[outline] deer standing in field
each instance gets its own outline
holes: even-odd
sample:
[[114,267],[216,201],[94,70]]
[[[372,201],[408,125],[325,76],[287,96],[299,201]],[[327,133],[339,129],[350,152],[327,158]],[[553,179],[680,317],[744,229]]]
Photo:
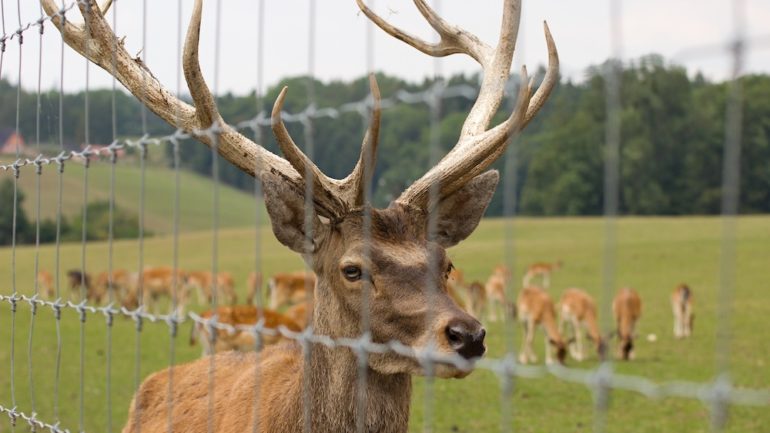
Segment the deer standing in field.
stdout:
[[556,351],[556,359],[559,363],[563,364],[566,357],[568,344],[563,338],[558,328],[556,312],[552,299],[545,291],[537,287],[525,287],[518,294],[517,302],[518,318],[522,322],[525,336],[522,340],[522,348],[519,354],[519,362],[523,364],[530,362],[537,362],[537,358],[532,347],[535,331],[538,326],[542,326],[545,336],[545,346],[546,364],[554,363],[553,352]]
[[513,312],[514,308],[512,304],[507,298],[505,291],[511,279],[511,273],[509,267],[502,265],[498,265],[487,280],[485,286],[486,298],[486,305],[489,311],[490,321],[498,321],[498,317],[502,317],[506,314],[516,315]]
[[566,324],[572,328],[572,333],[575,340],[575,348],[570,344],[570,354],[575,360],[580,361],[586,359],[584,343],[585,334],[593,341],[599,358],[603,360],[606,350],[606,345],[604,339],[602,338],[597,318],[597,310],[596,305],[593,299],[589,294],[582,290],[574,288],[569,288],[563,293],[559,303],[560,307],[559,328],[563,333]]
[[110,272],[106,271],[98,274],[96,279],[95,286],[103,293],[108,294],[110,290],[114,291],[115,298],[119,300],[123,298],[131,289],[132,284],[135,283],[135,276],[130,272],[124,269],[115,269]]
[[260,302],[262,294],[260,290],[262,285],[262,272],[252,272],[248,275],[247,282],[247,286],[246,305],[254,305],[256,300],[257,296],[260,296]]
[[144,307],[156,313],[158,312],[158,302],[164,296],[171,301],[176,301],[176,313],[180,316],[184,315],[185,307],[189,299],[189,291],[186,285],[186,273],[167,266],[147,267],[136,277],[129,291],[123,298],[121,302],[124,307],[132,309],[138,307],[140,299]]
[[50,272],[44,270],[40,270],[37,275],[36,280],[38,288],[39,293],[41,293],[48,299],[54,299],[56,295],[54,280]]
[[682,283],[676,287],[671,296],[671,302],[674,318],[674,326],[673,330],[675,338],[686,338],[691,336],[694,318],[692,305],[693,303],[692,291],[688,285]]
[[636,322],[638,321],[641,315],[642,307],[641,299],[636,291],[631,288],[622,288],[616,295],[613,301],[612,308],[617,327],[616,331],[620,342],[618,350],[618,356],[625,360],[629,360],[634,358],[634,343]]
[[269,300],[268,305],[270,309],[278,310],[284,307],[307,301],[311,299],[307,293],[311,293],[316,285],[316,275],[312,272],[299,271],[291,273],[283,273],[275,274],[268,280],[267,289]]
[[[261,309],[251,306],[239,305],[235,306],[221,306],[216,309],[217,322],[231,325],[235,327],[239,325],[254,325],[263,318],[265,328],[276,330],[280,325],[293,332],[300,332],[303,328],[287,316],[272,310]],[[226,330],[216,330],[216,335],[213,341],[209,330],[203,323],[195,322],[192,328],[190,339],[190,345],[194,345],[196,341],[200,340],[202,347],[202,356],[209,355],[230,350],[249,351],[256,349],[256,338],[252,332],[244,330],[237,330],[231,333]],[[288,341],[280,333],[262,333],[260,337],[262,346],[266,346]],[[203,319],[211,318],[214,314],[214,310],[207,310],[199,315]]]
[[532,285],[532,280],[537,277],[541,277],[542,281],[542,287],[547,290],[550,286],[550,275],[553,271],[561,268],[563,264],[560,260],[554,263],[548,263],[540,262],[531,264],[527,269],[523,278],[523,286],[528,287]]
[[232,275],[228,272],[217,272],[216,277],[209,271],[188,271],[185,275],[187,290],[195,290],[200,304],[210,304],[213,300],[213,295],[215,288],[219,303],[226,303],[233,305],[237,303],[237,295],[234,288],[235,284]]
[[[194,132],[216,127],[215,134],[192,134],[240,169],[259,178],[274,235],[284,245],[301,255],[318,277],[313,296],[312,332],[336,339],[357,338],[365,331],[361,306],[368,305],[368,334],[374,342],[398,341],[410,349],[468,360],[468,367],[485,352],[485,331],[477,320],[459,308],[445,292],[450,265],[445,250],[459,243],[475,230],[496,188],[500,174],[487,169],[504,153],[509,139],[522,131],[541,108],[558,80],[558,57],[552,37],[545,26],[550,65],[537,92],[524,67],[513,113],[499,125],[489,127],[505,96],[522,9],[518,0],[505,0],[499,42],[491,47],[473,35],[445,21],[422,0],[414,3],[441,38],[437,43],[426,42],[393,26],[358,0],[360,11],[384,31],[432,57],[463,53],[477,61],[483,68],[482,86],[452,150],[385,209],[372,208],[365,200],[374,169],[380,117],[379,94],[373,75],[370,81],[373,110],[359,160],[349,176],[339,181],[328,177],[296,146],[280,118],[287,88],[278,95],[272,114],[272,128],[285,160],[250,141],[222,120],[200,69],[197,53],[203,1],[195,0],[184,48],[183,67],[194,107],[167,91],[141,60],[133,58],[116,37],[104,16],[105,10],[93,0],[76,2],[88,25],[80,26],[62,19],[55,0],[42,0],[42,5],[68,45],[115,76],[138,99],[175,128]],[[231,352],[173,367],[174,387],[168,387],[170,369],[149,376],[134,395],[124,432],[207,431],[238,432],[254,428],[261,432],[344,432],[355,431],[357,425],[367,432],[407,432],[413,374],[425,374],[424,365],[414,355],[392,352],[372,352],[367,355],[364,389],[357,393],[359,357],[347,348],[312,344],[294,345],[269,347],[260,353],[239,354]],[[439,378],[466,377],[471,369],[453,362],[436,361],[430,372]],[[217,384],[210,394],[209,378]],[[175,402],[169,414],[169,398]]]

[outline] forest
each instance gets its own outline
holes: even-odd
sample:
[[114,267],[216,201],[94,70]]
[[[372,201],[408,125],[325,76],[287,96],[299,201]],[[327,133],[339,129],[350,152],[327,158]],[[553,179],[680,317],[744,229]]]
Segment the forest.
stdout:
[[[621,215],[664,215],[713,214],[720,213],[723,153],[726,136],[726,111],[732,83],[708,81],[701,75],[669,63],[656,54],[623,63],[621,80],[620,209]],[[509,195],[509,211],[525,215],[600,215],[603,211],[604,172],[607,108],[605,75],[609,63],[589,68],[581,81],[562,80],[543,110],[512,144],[507,164],[503,157],[497,164],[508,184],[499,188],[487,215],[503,215],[503,194]],[[314,160],[324,172],[334,177],[345,177],[356,161],[366,121],[354,109],[324,115],[324,108],[339,108],[366,98],[369,91],[366,76],[349,82],[322,82],[299,76],[286,79],[267,89],[264,96],[223,94],[217,98],[220,111],[227,123],[238,124],[269,112],[282,85],[290,86],[284,110],[297,114],[312,104],[321,115],[311,121]],[[133,97],[121,91],[97,90],[88,92],[89,131],[85,131],[85,93],[63,95],[63,131],[59,131],[59,91],[50,89],[40,94],[40,130],[37,134],[37,92],[21,91],[19,129],[32,150],[37,142],[50,149],[62,142],[66,148],[78,148],[84,143],[107,145],[114,139],[164,135],[173,132],[164,122],[143,110]],[[433,110],[424,102],[389,104],[383,111],[378,160],[373,184],[376,205],[384,206],[453,146],[473,98],[445,95]],[[746,75],[737,82],[742,98],[741,137],[740,214],[770,212],[770,75]],[[478,75],[454,76],[440,83],[427,79],[417,84],[381,74],[377,75],[383,98],[393,100],[399,92],[420,93],[440,84],[448,91],[463,86],[478,87]],[[181,151],[182,166],[206,175],[211,174],[211,151],[203,146],[185,142]],[[254,188],[254,180],[222,160],[219,171],[222,181],[248,191]],[[278,151],[268,126],[253,130],[245,127],[241,132],[258,138],[258,142],[274,152]],[[0,105],[0,131],[16,124],[16,104]],[[0,101],[16,101],[16,88],[10,83],[0,80]],[[306,135],[302,123],[288,123],[290,132],[300,146],[305,146]],[[504,103],[497,117],[502,121],[512,103]],[[172,155],[169,145],[163,164],[171,165]]]

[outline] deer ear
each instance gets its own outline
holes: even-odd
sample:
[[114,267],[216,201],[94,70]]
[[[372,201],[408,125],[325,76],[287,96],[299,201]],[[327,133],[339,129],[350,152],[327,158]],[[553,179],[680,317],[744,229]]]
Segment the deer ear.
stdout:
[[305,222],[307,216],[304,195],[299,193],[282,179],[271,173],[261,175],[265,204],[270,218],[273,231],[279,242],[296,252],[302,254],[310,254],[317,251],[318,247],[328,232],[328,226],[321,223],[313,207],[310,207],[312,226],[308,232]]
[[436,223],[431,238],[446,248],[453,246],[468,237],[476,228],[490,202],[499,180],[499,173],[495,170],[490,170],[474,178],[461,188],[449,196],[441,200],[433,211],[437,213]]

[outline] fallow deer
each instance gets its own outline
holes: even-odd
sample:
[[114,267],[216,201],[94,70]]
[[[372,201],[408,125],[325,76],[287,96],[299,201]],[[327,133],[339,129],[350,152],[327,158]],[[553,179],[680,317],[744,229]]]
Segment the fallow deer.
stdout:
[[72,269],[67,272],[67,276],[70,293],[70,297],[76,299],[80,299],[81,289],[84,289],[85,297],[89,302],[97,305],[101,304],[107,294],[99,287],[92,284],[92,279],[89,273],[76,269]]
[[54,280],[50,272],[44,270],[40,270],[37,275],[37,284],[39,293],[41,293],[48,299],[54,299],[56,294]]
[[487,280],[485,286],[487,305],[491,321],[496,321],[512,309],[511,303],[507,298],[505,291],[511,279],[511,273],[509,267],[502,265],[498,265]]
[[283,313],[284,315],[295,322],[301,329],[305,329],[308,325],[311,320],[312,320],[313,314],[312,304],[307,302],[303,302],[291,306]]
[[676,338],[685,338],[691,336],[694,317],[692,304],[693,300],[692,291],[687,284],[682,283],[676,287],[671,296],[671,302],[674,318],[674,324],[673,333]]
[[523,286],[528,287],[532,285],[532,280],[538,276],[542,278],[542,287],[546,289],[550,288],[550,275],[552,271],[560,269],[563,264],[560,260],[554,263],[548,263],[540,262],[531,264],[528,268],[523,278]]
[[474,281],[467,287],[469,301],[468,304],[468,310],[471,315],[481,318],[484,317],[487,304],[486,291],[484,285],[478,281]]
[[[463,293],[467,291],[465,287],[464,275],[462,271],[456,268],[454,268],[450,271],[447,283],[447,292],[454,302],[461,308],[469,312],[468,305]],[[474,317],[478,317],[475,314]]]
[[208,304],[212,302],[214,289],[215,287],[217,292],[218,303],[226,303],[232,305],[236,304],[237,300],[234,279],[230,273],[222,271],[217,273],[215,278],[211,271],[188,271],[185,278],[187,290],[196,290],[199,304]]
[[642,309],[642,302],[637,292],[631,288],[622,288],[616,295],[613,301],[612,308],[617,327],[616,332],[620,342],[618,349],[618,356],[625,360],[634,359],[634,350],[635,326],[641,315]]
[[[253,306],[235,305],[237,306],[221,306],[216,309],[217,322],[231,325],[235,327],[242,325],[254,325],[262,318],[263,326],[272,330],[277,330],[280,325],[291,331],[300,332],[303,328],[287,316],[272,310],[264,309],[259,309]],[[192,328],[189,344],[194,345],[198,339],[201,343],[203,356],[230,350],[248,351],[255,350],[257,342],[254,333],[244,330],[237,330],[231,333],[226,330],[218,330],[213,341],[209,329],[202,323],[196,322]],[[260,335],[261,343],[264,347],[286,341],[282,333],[264,333]],[[214,310],[208,310],[200,314],[200,317],[206,319],[211,318],[214,314]]]
[[563,365],[566,356],[568,343],[563,338],[558,329],[556,311],[552,299],[545,291],[538,287],[525,287],[519,293],[517,300],[518,318],[522,322],[525,334],[522,340],[522,348],[519,354],[519,362],[523,364],[530,362],[538,362],[532,346],[536,327],[542,326],[545,336],[545,344],[546,364],[554,364],[553,352],[555,348],[557,361]]
[[570,345],[570,354],[575,360],[580,361],[586,359],[584,343],[584,333],[592,340],[595,346],[598,356],[603,360],[606,349],[606,344],[601,334],[597,318],[597,310],[596,305],[592,297],[583,290],[575,288],[569,288],[563,293],[559,303],[560,307],[559,328],[563,332],[567,323],[572,329],[572,333],[575,339],[575,347]]
[[120,300],[131,290],[131,286],[136,282],[136,276],[124,269],[115,269],[110,272],[106,271],[98,274],[94,285],[103,293],[107,294],[112,290],[116,299]]
[[129,308],[137,308],[139,305],[140,298],[146,308],[154,312],[158,313],[158,302],[161,297],[168,298],[170,301],[175,299],[177,304],[176,311],[178,315],[183,315],[187,303],[189,298],[189,291],[186,285],[186,275],[183,271],[166,266],[145,268],[136,278],[127,294],[123,298],[121,302],[124,307]]
[[268,305],[270,309],[278,310],[285,307],[310,300],[308,293],[312,292],[316,284],[316,275],[312,272],[298,271],[298,272],[274,274],[268,281],[267,289],[269,300]]
[[248,275],[247,282],[247,290],[246,301],[247,305],[254,305],[256,300],[256,296],[262,296],[260,291],[262,284],[262,274],[259,272],[252,272]]
[[[505,151],[509,139],[520,132],[540,110],[558,80],[558,57],[553,39],[545,25],[549,64],[543,82],[537,90],[522,67],[517,101],[511,115],[499,125],[489,128],[505,96],[520,19],[520,0],[505,0],[499,41],[493,48],[468,32],[445,21],[423,0],[414,3],[441,39],[433,44],[404,32],[376,14],[361,0],[356,1],[364,15],[386,32],[429,55],[440,57],[458,53],[469,55],[483,67],[480,91],[452,150],[385,209],[372,208],[366,201],[374,167],[380,120],[379,91],[372,75],[370,82],[373,109],[361,154],[352,174],[341,181],[329,178],[297,148],[281,119],[286,87],[279,94],[272,113],[272,129],[286,160],[251,142],[222,119],[200,69],[198,53],[202,0],[195,1],[185,43],[183,67],[194,107],[164,88],[141,59],[133,58],[114,34],[104,15],[110,1],[102,8],[93,0],[76,2],[88,25],[79,25],[70,19],[63,20],[55,0],[41,0],[44,9],[69,46],[113,75],[143,103],[173,127],[188,131],[211,131],[192,135],[242,170],[259,178],[274,234],[281,243],[300,254],[318,277],[313,298],[312,332],[335,339],[358,339],[363,333],[377,343],[397,341],[414,353],[435,353],[429,373],[440,378],[467,377],[474,360],[485,354],[485,331],[479,322],[455,305],[445,292],[450,264],[445,251],[470,235],[479,223],[498,183],[499,173],[487,170]],[[124,432],[203,431],[235,432],[253,428],[265,432],[353,432],[359,424],[364,432],[407,432],[413,374],[426,374],[426,363],[407,353],[390,351],[367,353],[365,380],[359,385],[359,357],[347,347],[313,344],[268,347],[260,353],[238,354],[231,352],[173,367],[174,387],[168,387],[170,369],[149,376],[134,395]],[[448,362],[446,358],[465,359],[468,363]],[[209,380],[217,385],[210,393]]]

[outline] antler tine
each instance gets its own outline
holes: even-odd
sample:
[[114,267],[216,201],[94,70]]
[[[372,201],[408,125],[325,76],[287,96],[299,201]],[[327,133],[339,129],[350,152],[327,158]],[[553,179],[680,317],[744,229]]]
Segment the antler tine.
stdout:
[[113,2],[113,0],[106,0],[104,4],[105,5],[100,6],[100,10],[102,14],[102,15],[106,15]]
[[[412,35],[394,26],[379,16],[366,5],[363,0],[356,0],[360,9],[370,20],[387,33],[426,54],[436,57],[443,57],[453,54],[464,53],[469,55],[481,63],[485,62],[487,48],[482,42],[476,39],[478,46],[469,47],[465,46],[460,42],[465,39],[458,37],[454,37],[449,33],[445,33],[439,32],[442,39],[437,43],[430,43],[418,37]],[[437,23],[436,27],[441,28]],[[469,35],[463,32],[465,36]]]
[[286,159],[305,182],[313,182],[313,201],[325,217],[340,217],[348,207],[346,202],[340,199],[339,195],[335,194],[340,189],[335,180],[328,177],[302,152],[291,137],[282,120],[282,111],[288,87],[284,86],[274,104],[271,117],[271,126],[277,142]]
[[195,111],[201,127],[206,128],[210,127],[213,123],[221,120],[214,98],[209,89],[203,77],[198,57],[200,28],[202,15],[202,0],[195,0],[192,15],[185,40],[183,56],[183,68],[186,81],[195,105]]
[[[521,131],[531,97],[531,85],[527,73],[526,67],[522,66],[521,73],[521,82],[516,107],[507,120],[479,136],[471,137],[466,144],[466,151],[459,152],[454,149],[422,177],[405,190],[396,201],[425,209],[432,209],[442,198],[456,191],[466,183],[486,170],[491,164],[495,162],[504,151],[508,140],[512,135]],[[431,185],[439,185],[438,194],[430,194]]]
[[549,57],[549,62],[546,73],[540,86],[533,97],[524,120],[523,127],[526,126],[539,111],[547,100],[558,81],[559,75],[559,59],[557,50],[547,22],[543,22]]
[[372,111],[369,125],[363,141],[359,159],[354,169],[350,175],[342,181],[342,188],[347,190],[347,202],[351,203],[355,206],[363,205],[365,201],[365,194],[374,173],[376,161],[376,155],[379,138],[379,134],[381,113],[381,97],[378,85],[374,74],[370,74],[369,80],[372,99]]

